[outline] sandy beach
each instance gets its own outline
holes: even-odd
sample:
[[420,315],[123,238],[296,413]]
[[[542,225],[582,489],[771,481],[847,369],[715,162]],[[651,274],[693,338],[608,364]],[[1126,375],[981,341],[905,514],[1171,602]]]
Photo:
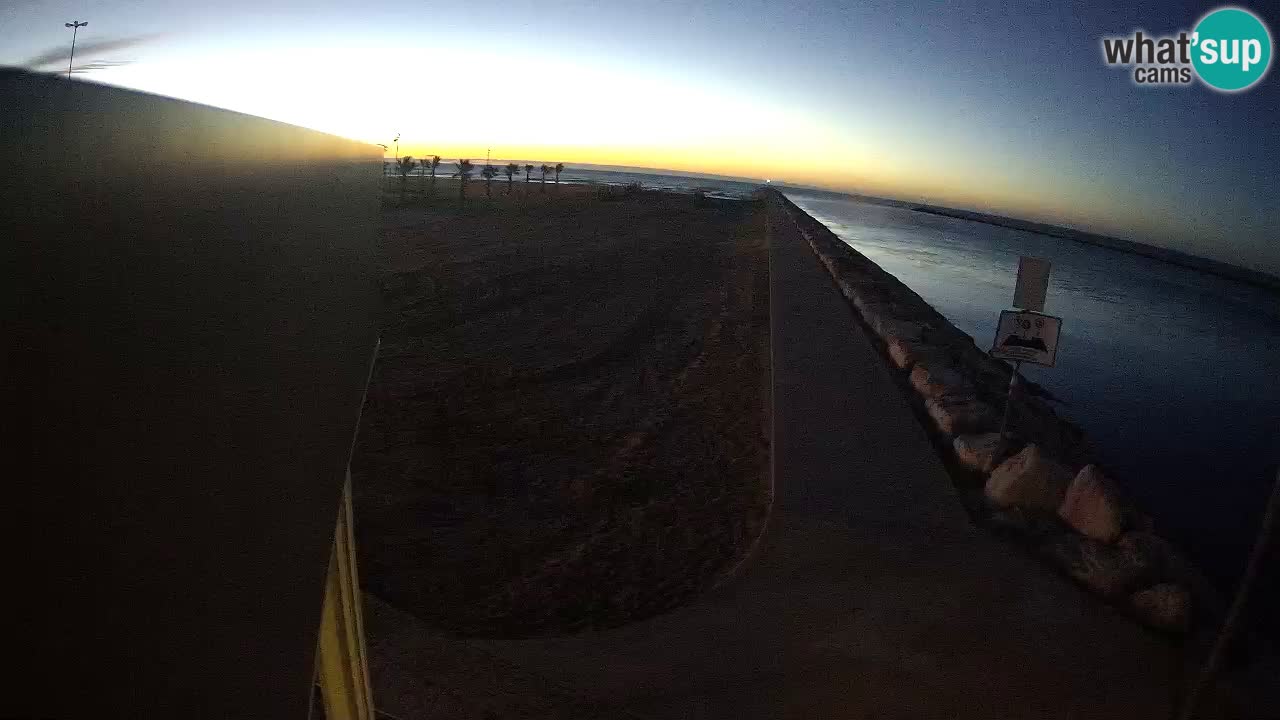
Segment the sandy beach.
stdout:
[[626,623],[680,605],[732,566],[759,534],[768,503],[768,270],[763,207],[758,204],[645,192],[600,199],[594,187],[528,183],[494,182],[490,201],[480,180],[469,184],[467,204],[459,204],[457,182],[441,177],[433,199],[420,197],[411,179],[406,206],[399,206],[398,178],[389,178],[380,248],[382,344],[353,465],[360,570],[367,590],[443,630],[480,635],[541,634]]

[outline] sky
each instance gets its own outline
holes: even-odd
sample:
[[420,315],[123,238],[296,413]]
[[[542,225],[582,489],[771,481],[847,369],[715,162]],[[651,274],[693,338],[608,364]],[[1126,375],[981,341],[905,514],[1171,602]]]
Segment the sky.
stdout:
[[[1159,88],[1136,86],[1127,70],[1103,64],[1100,38],[1142,31],[1160,36],[1188,30],[1216,3],[1158,2],[804,2],[706,0],[702,2],[366,0],[362,3],[174,0],[12,0],[0,8],[0,64],[65,70],[69,20],[89,20],[78,36],[77,65],[83,78],[212,104],[374,143],[388,143],[399,132],[401,155],[508,159],[638,166],[766,179],[987,211],[1117,235],[1280,275],[1280,181],[1280,72],[1274,70],[1246,92],[1225,94],[1200,85]],[[1280,3],[1242,3],[1264,19],[1276,37]]]

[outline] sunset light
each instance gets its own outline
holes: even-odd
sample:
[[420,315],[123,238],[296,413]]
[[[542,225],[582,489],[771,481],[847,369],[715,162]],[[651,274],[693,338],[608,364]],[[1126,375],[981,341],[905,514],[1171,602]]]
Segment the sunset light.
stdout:
[[23,564],[6,578],[35,611],[16,614],[21,677],[1,718],[275,718],[295,720],[763,720],[844,718],[1274,720],[1280,694],[1280,100],[1275,5],[1041,0],[23,0],[0,7],[0,222],[7,415]]
[[[793,12],[760,3],[689,8],[673,5],[600,7],[587,3],[514,4],[480,11],[463,4],[426,7],[386,0],[361,13],[323,4],[284,11],[242,2],[219,8],[179,7],[180,25],[169,22],[170,7],[143,3],[111,8],[80,33],[85,78],[247,112],[364,141],[386,143],[399,131],[406,154],[484,157],[593,163],[712,173],[954,204],[1129,236],[1227,260],[1280,269],[1271,229],[1280,224],[1274,197],[1223,214],[1222,207],[1258,187],[1260,153],[1242,153],[1241,139],[1280,143],[1245,130],[1275,99],[1274,82],[1232,98],[1197,89],[1140,93],[1102,65],[1097,36],[1138,22],[1119,13],[1084,14],[1083,25],[1064,25],[1030,45],[1012,42],[993,17],[962,43],[956,30],[975,27],[969,10],[907,9],[914,22],[890,21],[875,9],[839,9],[818,4]],[[7,24],[32,28],[0,50],[0,62],[20,64],[62,43],[60,2],[9,10]],[[1196,122],[1170,125],[1181,117],[1201,118]]]

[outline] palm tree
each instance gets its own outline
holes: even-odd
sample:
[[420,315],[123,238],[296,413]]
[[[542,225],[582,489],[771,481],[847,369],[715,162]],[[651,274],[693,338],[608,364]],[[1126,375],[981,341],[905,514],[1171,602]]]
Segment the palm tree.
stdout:
[[564,163],[557,163],[554,167],[555,177],[555,181],[557,188],[560,180],[560,175],[564,168]]
[[498,169],[490,164],[486,164],[482,169],[481,174],[485,181],[486,193],[487,198],[491,198],[491,183],[493,179],[498,173]]
[[411,156],[406,156],[397,160],[397,168],[401,177],[401,201],[403,205],[405,196],[407,177],[409,173],[414,167],[416,163]]
[[508,179],[508,195],[511,193],[514,174],[516,174],[520,169],[518,165],[514,163],[509,163],[504,167],[504,171]]
[[431,193],[434,198],[434,189],[436,173],[437,169],[441,163],[441,159],[439,156],[433,155],[429,162],[429,164],[431,175]]
[[534,169],[534,165],[530,164],[525,165],[526,181],[525,179],[526,185],[530,181],[531,175]]
[[540,167],[541,176],[540,180],[541,186],[541,191],[545,193],[545,182],[547,174],[553,169],[546,164],[542,164]]
[[430,163],[429,159],[423,158],[418,161],[420,180],[420,193],[425,199],[426,187],[426,172]]
[[475,167],[469,159],[459,159],[456,164],[457,170],[454,175],[459,177],[460,181],[459,185],[460,189],[460,201],[465,203],[467,183]]

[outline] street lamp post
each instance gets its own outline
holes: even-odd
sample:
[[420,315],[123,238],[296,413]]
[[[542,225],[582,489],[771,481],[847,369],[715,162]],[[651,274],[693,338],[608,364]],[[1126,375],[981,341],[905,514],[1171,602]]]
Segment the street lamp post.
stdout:
[[65,27],[73,29],[73,40],[71,48],[71,52],[68,69],[68,79],[72,78],[71,77],[74,58],[75,43],[79,27],[87,26],[87,21],[74,21],[70,23],[64,23]]

